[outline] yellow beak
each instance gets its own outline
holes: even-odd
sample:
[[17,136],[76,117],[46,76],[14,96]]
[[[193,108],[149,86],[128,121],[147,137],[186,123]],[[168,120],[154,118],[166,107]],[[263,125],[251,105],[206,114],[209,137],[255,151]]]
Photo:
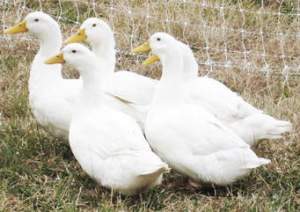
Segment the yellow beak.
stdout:
[[132,50],[133,53],[140,53],[149,52],[151,49],[149,42],[145,42],[145,43],[137,47]]
[[63,64],[65,62],[64,58],[63,53],[60,53],[56,55],[51,57],[44,61],[46,62],[43,63],[48,64]]
[[28,31],[28,29],[26,25],[27,25],[25,20],[21,22],[12,27],[11,27],[3,32],[5,33],[3,34],[14,34],[26,32]]
[[156,55],[152,55],[148,57],[143,63],[143,65],[149,65],[154,63],[160,60],[160,58]]
[[80,29],[77,33],[71,36],[66,40],[65,39],[65,44],[75,43],[84,42],[87,40],[87,37],[84,29]]

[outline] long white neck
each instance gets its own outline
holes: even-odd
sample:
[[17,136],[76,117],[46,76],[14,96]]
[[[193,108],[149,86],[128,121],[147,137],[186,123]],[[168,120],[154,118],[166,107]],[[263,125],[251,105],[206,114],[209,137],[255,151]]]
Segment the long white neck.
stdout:
[[105,72],[110,75],[114,73],[116,61],[116,60],[115,41],[113,35],[113,33],[110,38],[110,39],[105,42],[103,42],[95,44],[92,45],[92,49],[96,56],[101,59],[101,60],[105,65]]
[[44,64],[44,60],[57,53],[58,53],[62,44],[62,38],[61,33],[59,28],[55,28],[50,29],[47,35],[40,36],[39,38],[40,46],[39,50],[34,59],[31,68],[30,72],[29,87],[30,91],[36,90],[40,90],[42,88],[46,88],[50,86],[54,86],[56,82],[60,81],[62,80],[61,69],[61,65],[48,65]]
[[62,37],[61,32],[59,26],[52,26],[50,30],[39,37],[40,44],[40,48],[38,54],[42,56],[46,56],[47,57],[52,56],[53,53],[57,53],[57,51],[59,51],[62,45]]
[[196,60],[190,47],[185,44],[181,43],[182,45],[183,51],[183,55],[184,73],[184,80],[189,81],[187,80],[196,79],[198,76],[198,65]]
[[104,95],[103,92],[103,85],[106,79],[106,74],[104,70],[103,71],[104,66],[99,62],[97,58],[89,58],[89,62],[77,67],[80,72],[81,77],[83,84],[80,94],[79,103],[80,106],[84,108],[84,107],[89,108],[89,106],[94,106],[95,104],[98,105],[102,100]]
[[162,76],[157,87],[153,100],[152,105],[154,108],[157,107],[161,108],[163,107],[168,108],[168,107],[183,103],[184,95],[184,86],[185,82],[183,76],[184,76],[183,67],[183,60],[181,56],[176,55],[172,55],[167,58],[161,58],[163,68],[162,72]]

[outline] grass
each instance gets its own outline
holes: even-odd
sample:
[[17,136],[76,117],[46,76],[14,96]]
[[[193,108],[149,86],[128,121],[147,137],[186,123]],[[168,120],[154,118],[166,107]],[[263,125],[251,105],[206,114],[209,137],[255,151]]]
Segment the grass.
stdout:
[[[0,180],[0,211],[30,211],[34,210],[45,211],[55,210],[72,211],[86,210],[113,211],[146,211],[150,210],[185,211],[299,211],[300,205],[300,80],[295,68],[290,69],[291,74],[286,82],[280,74],[285,63],[297,66],[299,62],[299,38],[294,36],[299,30],[299,18],[291,15],[297,8],[293,1],[286,1],[281,5],[272,1],[265,1],[265,11],[274,12],[279,10],[286,15],[277,18],[268,13],[261,15],[250,13],[243,19],[238,7],[242,7],[248,10],[258,10],[262,1],[226,1],[223,8],[233,7],[233,10],[224,10],[224,20],[219,9],[200,7],[188,4],[183,5],[174,0],[166,4],[156,0],[150,4],[146,1],[136,0],[134,1],[118,1],[114,6],[117,10],[109,11],[110,1],[97,1],[97,6],[93,8],[91,3],[81,3],[77,1],[39,1],[27,1],[24,8],[20,9],[24,2],[2,3],[1,11],[2,17],[1,24],[10,25],[20,16],[40,8],[53,15],[62,17],[60,23],[66,35],[77,29],[78,25],[74,27],[74,22],[83,20],[87,17],[97,15],[108,20],[114,26],[119,48],[123,50],[119,53],[118,69],[125,68],[156,78],[160,75],[160,66],[142,67],[135,56],[128,53],[131,47],[143,41],[153,32],[162,30],[169,32],[191,45],[200,64],[200,74],[208,73],[242,95],[248,101],[275,117],[289,120],[293,123],[294,131],[283,138],[275,141],[262,141],[254,149],[258,155],[273,159],[271,164],[253,171],[251,175],[226,188],[207,186],[195,191],[186,185],[186,178],[173,172],[165,178],[163,185],[141,195],[130,197],[124,197],[99,186],[84,173],[72,155],[66,140],[54,137],[38,125],[31,113],[28,104],[27,82],[30,64],[37,49],[36,41],[28,36],[5,37],[1,35],[0,64]],[[244,40],[239,31],[215,31],[210,28],[203,28],[203,23],[217,27],[224,26],[238,29],[242,27],[249,32],[263,29],[263,43],[260,34],[245,34]],[[224,48],[224,44],[228,45],[227,60],[239,65],[229,68],[206,65],[202,62],[210,59],[216,62],[226,61],[225,53],[219,50]],[[262,45],[266,52],[266,62],[272,72],[266,76],[260,72],[265,63],[259,54],[263,52]],[[246,60],[252,64],[250,72],[243,68],[244,55],[237,52],[249,51]],[[157,19],[145,19],[146,11]],[[134,16],[126,16],[128,7],[132,10]],[[287,56],[284,61],[276,56],[283,53]],[[277,30],[283,31],[285,37],[278,37]],[[67,76],[73,76],[74,72],[65,69]],[[213,5],[224,1],[207,1]],[[183,21],[188,21],[191,25],[183,26]],[[166,17],[174,21],[170,23],[165,22]],[[78,13],[76,9],[77,5],[81,13]],[[279,45],[283,41],[283,48]],[[205,46],[210,46],[206,51]]]

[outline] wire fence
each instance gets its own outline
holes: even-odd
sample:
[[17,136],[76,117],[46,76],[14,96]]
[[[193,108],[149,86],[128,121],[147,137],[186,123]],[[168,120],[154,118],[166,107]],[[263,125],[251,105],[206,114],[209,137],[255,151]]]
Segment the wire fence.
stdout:
[[[110,24],[115,32],[118,45],[118,54],[120,66],[125,67],[122,61],[137,60],[131,54],[132,47],[147,39],[153,33],[157,31],[164,31],[172,34],[177,38],[187,43],[192,47],[201,69],[210,72],[224,70],[229,71],[235,69],[248,72],[258,72],[267,76],[273,74],[282,75],[285,81],[290,76],[300,76],[300,41],[300,0],[279,0],[275,1],[259,0],[254,1],[246,0],[194,0],[165,0],[161,1],[139,0],[113,0],[101,1],[91,0],[87,1],[75,0],[56,0],[52,1],[44,0],[31,1],[21,0],[1,0],[1,20],[3,29],[24,17],[27,13],[38,10],[42,10],[50,14],[58,20],[66,34],[76,30],[85,18],[94,16],[106,19]],[[0,42],[3,47],[11,46],[16,40],[0,34]],[[31,37],[21,36],[22,40],[31,41]]]

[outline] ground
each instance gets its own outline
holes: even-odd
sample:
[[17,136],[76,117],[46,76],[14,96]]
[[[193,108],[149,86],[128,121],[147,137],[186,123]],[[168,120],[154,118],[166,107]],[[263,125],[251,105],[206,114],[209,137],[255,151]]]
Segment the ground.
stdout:
[[[59,210],[72,211],[82,210],[129,211],[159,210],[172,211],[232,211],[300,211],[300,101],[299,50],[299,17],[295,15],[299,10],[299,1],[265,1],[263,11],[261,1],[209,1],[168,1],[123,1],[91,1],[83,3],[79,1],[2,1],[1,12],[1,25],[9,26],[29,12],[41,9],[51,14],[56,18],[61,17],[60,21],[65,37],[79,27],[73,23],[82,21],[87,17],[97,15],[109,21],[115,30],[119,49],[117,69],[124,68],[155,78],[160,76],[160,66],[144,67],[140,65],[141,59],[129,53],[132,47],[146,40],[148,35],[156,31],[166,31],[192,46],[199,63],[199,75],[207,74],[223,82],[249,102],[274,117],[292,121],[294,130],[281,139],[260,141],[254,149],[258,155],[271,159],[273,163],[255,170],[247,177],[228,187],[216,187],[207,185],[199,189],[193,189],[187,185],[187,179],[174,172],[167,175],[162,185],[146,193],[131,197],[125,197],[100,187],[84,173],[70,151],[67,140],[54,137],[38,125],[31,113],[28,103],[27,81],[29,76],[30,64],[38,48],[36,40],[28,35],[9,37],[0,35],[1,48],[0,75],[0,211],[30,211],[35,209],[41,211]],[[76,73],[68,68],[64,70],[65,77],[75,77]],[[290,75],[281,74],[287,64]],[[233,66],[226,67],[224,62],[230,62]],[[151,17],[145,18],[148,13]],[[241,29],[248,32],[244,34]]]

